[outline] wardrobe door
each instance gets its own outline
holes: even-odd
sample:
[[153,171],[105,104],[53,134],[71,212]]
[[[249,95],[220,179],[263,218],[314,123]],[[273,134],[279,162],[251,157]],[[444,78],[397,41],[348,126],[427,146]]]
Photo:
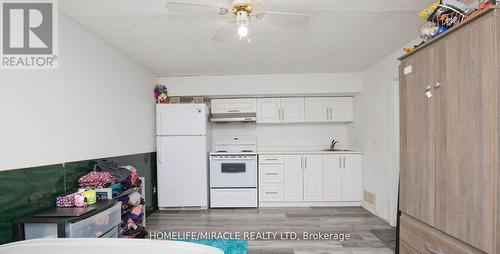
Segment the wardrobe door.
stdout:
[[496,79],[494,15],[485,15],[443,38],[445,45],[446,70],[444,79],[436,90],[436,193],[435,227],[446,233],[489,253],[492,253],[494,205],[494,172],[497,166],[497,138],[496,134],[497,124],[497,84]]
[[400,210],[404,213],[433,226],[434,222],[434,202],[435,198],[434,185],[434,111],[433,101],[434,96],[426,95],[426,91],[432,80],[433,68],[431,59],[435,56],[433,47],[429,46],[404,59],[401,64],[400,69],[400,133],[401,137],[400,164]]

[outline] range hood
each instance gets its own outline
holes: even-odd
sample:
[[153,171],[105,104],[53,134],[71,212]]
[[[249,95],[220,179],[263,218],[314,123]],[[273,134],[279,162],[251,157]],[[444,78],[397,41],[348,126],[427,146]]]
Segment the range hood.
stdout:
[[215,99],[211,101],[211,112],[210,121],[215,122],[256,122],[256,110],[257,106],[256,99]]
[[210,119],[211,122],[255,122],[256,120],[256,113],[225,113],[213,114],[212,112]]

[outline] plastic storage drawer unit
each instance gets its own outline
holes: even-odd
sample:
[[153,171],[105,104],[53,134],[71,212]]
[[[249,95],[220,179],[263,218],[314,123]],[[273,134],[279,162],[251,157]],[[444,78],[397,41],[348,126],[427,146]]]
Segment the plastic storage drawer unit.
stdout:
[[[35,216],[16,220],[15,225],[15,230],[14,234],[15,240],[26,240],[40,238],[87,238],[112,237],[118,235],[118,226],[121,222],[121,203],[113,200],[99,202],[90,206],[96,209],[84,215],[73,217],[37,217]],[[58,208],[54,210],[62,209],[66,208]]]

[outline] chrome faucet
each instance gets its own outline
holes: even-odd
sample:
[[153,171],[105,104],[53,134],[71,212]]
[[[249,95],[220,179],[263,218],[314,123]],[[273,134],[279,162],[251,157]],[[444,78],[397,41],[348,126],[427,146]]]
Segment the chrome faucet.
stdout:
[[336,148],[334,148],[337,143],[339,143],[339,141],[337,141],[334,139],[333,139],[330,146],[330,150],[334,150]]

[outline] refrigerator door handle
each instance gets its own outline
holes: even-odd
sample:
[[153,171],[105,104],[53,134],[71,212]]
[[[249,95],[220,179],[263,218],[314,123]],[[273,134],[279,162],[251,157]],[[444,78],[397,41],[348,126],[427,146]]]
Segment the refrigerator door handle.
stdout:
[[161,165],[162,164],[161,153],[161,139],[157,139],[157,155],[158,161]]

